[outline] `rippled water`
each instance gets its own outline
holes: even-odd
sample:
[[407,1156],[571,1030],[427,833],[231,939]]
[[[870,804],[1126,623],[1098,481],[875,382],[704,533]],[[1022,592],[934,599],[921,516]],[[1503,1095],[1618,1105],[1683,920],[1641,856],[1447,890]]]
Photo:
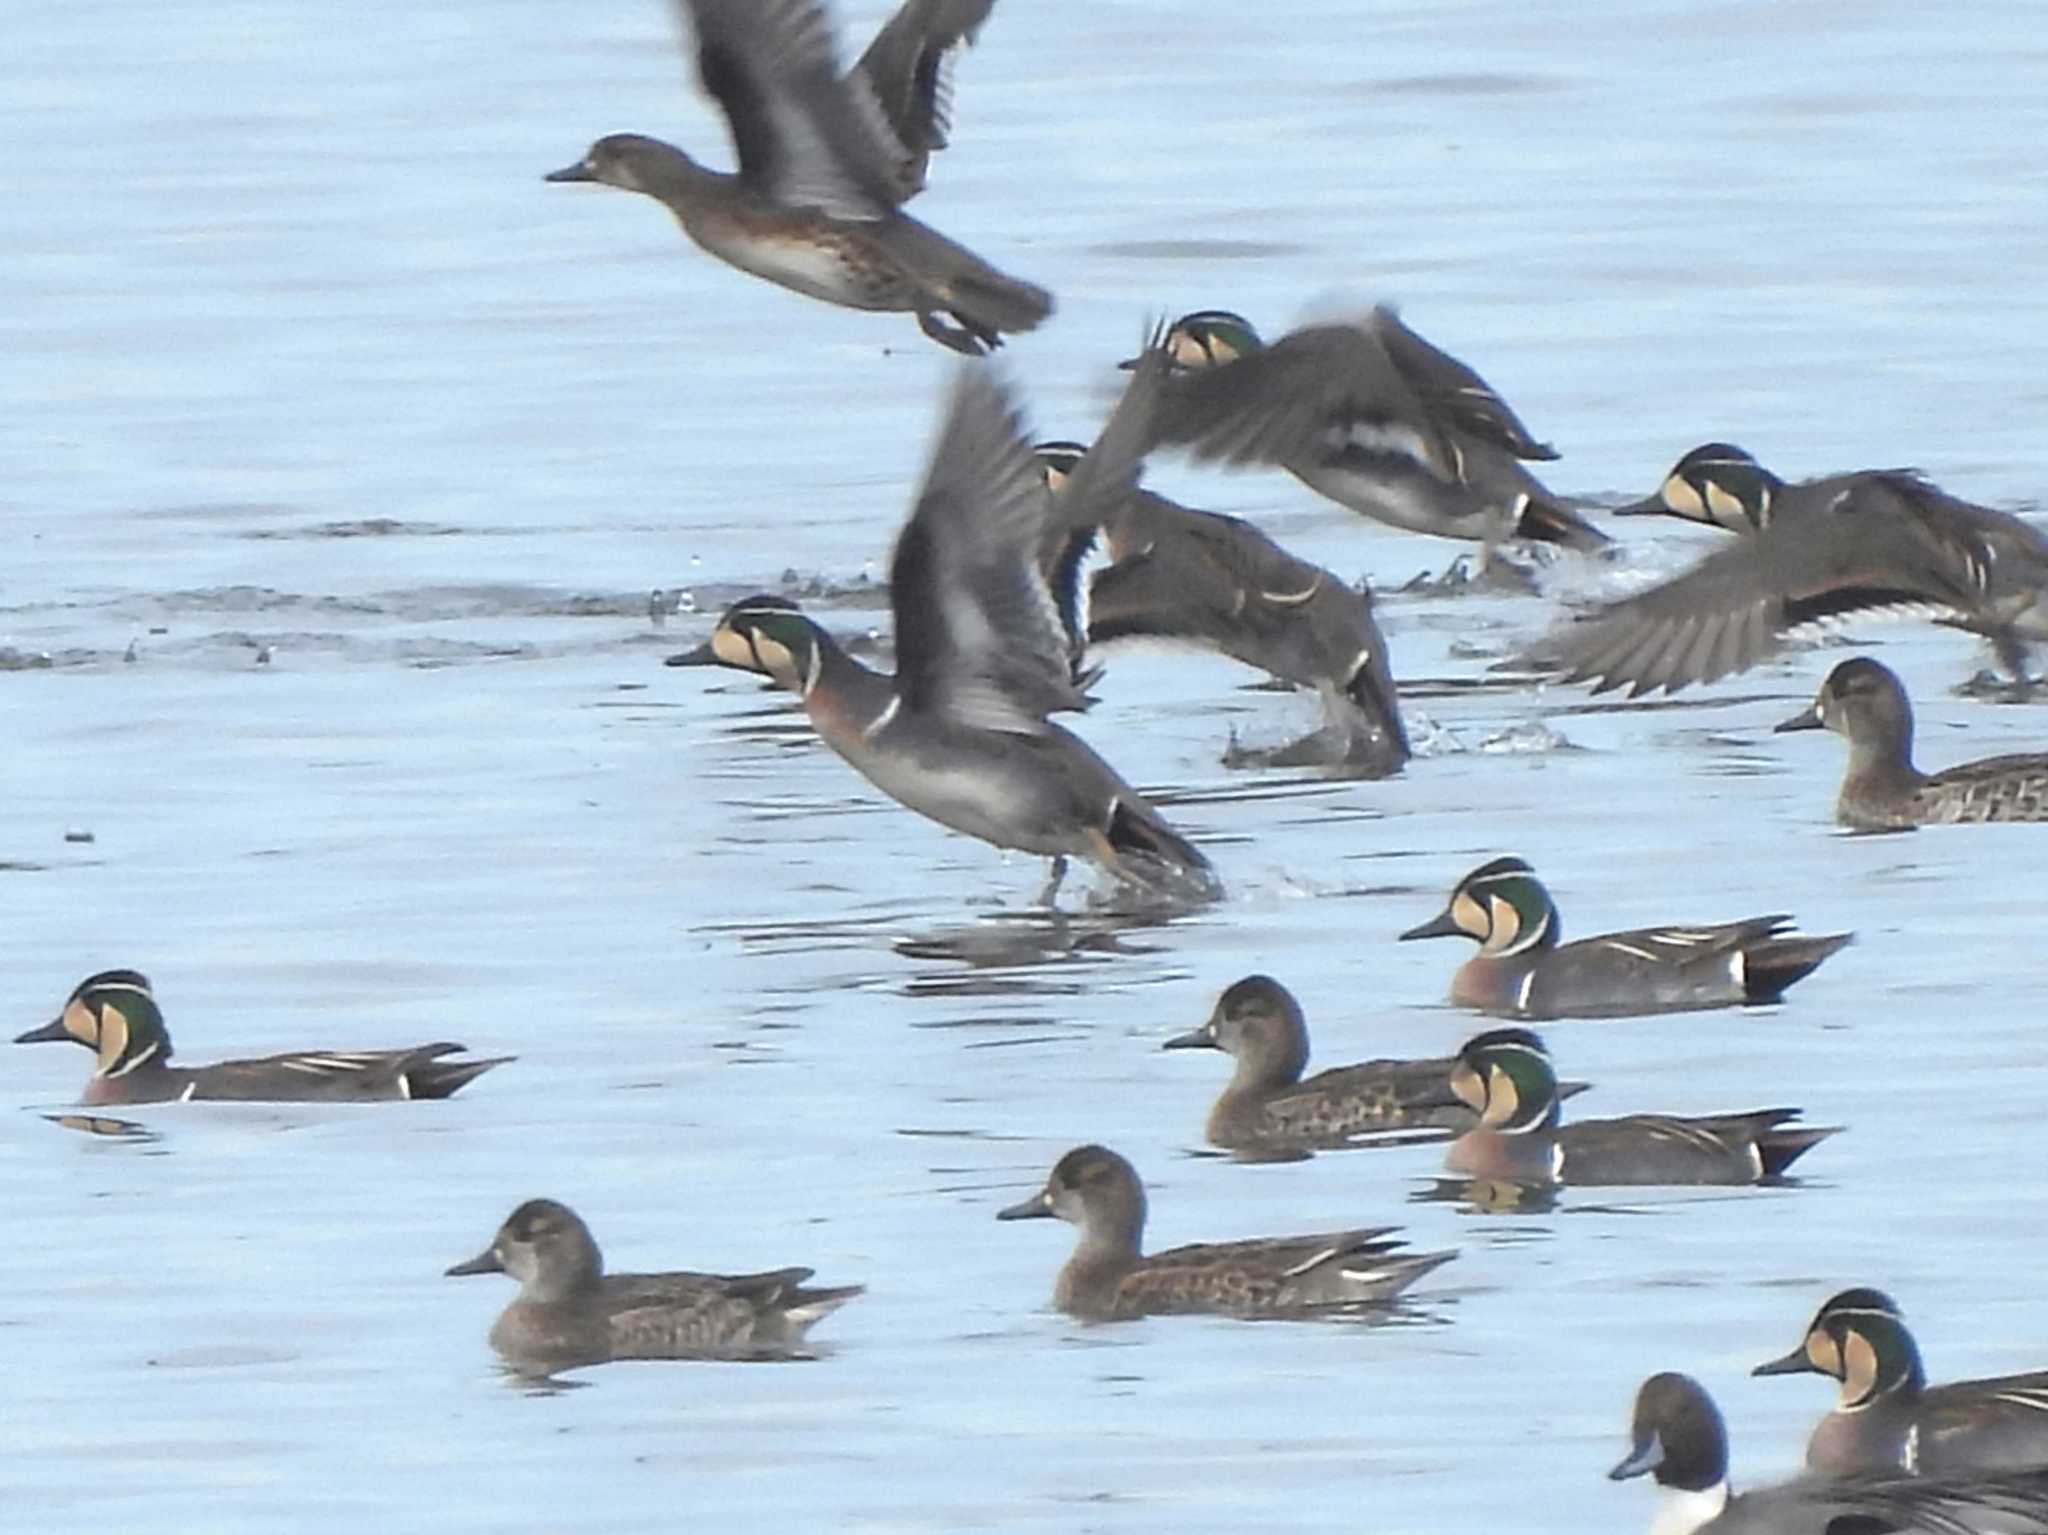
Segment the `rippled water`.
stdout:
[[[83,1079],[81,1051],[13,1052],[0,1310],[15,1386],[0,1481],[42,1528],[615,1530],[686,1521],[871,1530],[1639,1528],[1648,1494],[1604,1483],[1639,1378],[1685,1368],[1721,1397],[1749,1480],[1789,1471],[1827,1396],[1820,1383],[1748,1381],[1838,1285],[1882,1283],[1907,1305],[1937,1377],[2029,1368],[2048,1358],[2035,1299],[2041,832],[2009,827],[1847,839],[1828,824],[1841,743],[1768,735],[1842,652],[1806,653],[1667,707],[1619,706],[1488,674],[1558,611],[1537,597],[1386,598],[1382,611],[1423,758],[1383,784],[1226,772],[1227,740],[1283,741],[1315,714],[1216,658],[1119,653],[1084,732],[1210,850],[1230,899],[1163,927],[1031,913],[1040,869],[914,820],[870,791],[750,678],[660,669],[726,599],[792,574],[849,633],[883,626],[882,569],[950,362],[905,320],[812,306],[694,256],[650,203],[537,179],[604,130],[638,127],[722,153],[658,5],[69,6],[26,0],[0,57],[11,216],[0,238],[0,499],[11,555],[0,575],[4,1012],[31,1027],[90,969],[147,969],[187,1059],[448,1037],[522,1058],[444,1105],[143,1110],[144,1137],[96,1137],[51,1122]],[[1733,436],[1788,474],[1911,461],[1972,498],[2027,510],[2043,481],[2044,46],[2027,12],[2000,6],[1440,5],[1005,4],[960,74],[959,132],[919,213],[1060,296],[1060,315],[1009,360],[1048,435],[1088,433],[1147,314],[1224,303],[1277,330],[1318,299],[1393,297],[1563,448],[1561,491],[1636,496],[1695,441]],[[1320,1062],[1451,1049],[1472,1023],[1438,1003],[1457,953],[1391,942],[1475,862],[1511,849],[1543,870],[1573,931],[1782,909],[1861,937],[1779,1009],[1552,1028],[1587,1113],[1793,1103],[1847,1125],[1784,1191],[1573,1193],[1549,1216],[1482,1215],[1432,1201],[1429,1146],[1246,1167],[1194,1153],[1224,1062],[1156,1052],[1249,969],[1280,975],[1307,1005]],[[544,1192],[581,1209],[618,1267],[809,1265],[872,1292],[822,1325],[817,1364],[617,1366],[544,1398],[505,1388],[483,1340],[506,1284],[442,1279],[520,1198]],[[1382,1325],[1074,1324],[1046,1308],[1068,1230],[992,1220],[1080,1139],[1117,1145],[1149,1179],[1156,1243],[1393,1220],[1463,1255]],[[1259,520],[1305,554],[1389,588],[1456,551],[1368,526],[1280,480],[1159,467],[1163,489]],[[2048,745],[2048,714],[1952,696],[1984,653],[1966,636],[1873,628],[1917,696],[1925,763]],[[1612,591],[1693,558],[1710,536],[1631,525],[1625,561],[1544,571],[1552,596]],[[649,621],[654,588],[688,590],[700,612]]]

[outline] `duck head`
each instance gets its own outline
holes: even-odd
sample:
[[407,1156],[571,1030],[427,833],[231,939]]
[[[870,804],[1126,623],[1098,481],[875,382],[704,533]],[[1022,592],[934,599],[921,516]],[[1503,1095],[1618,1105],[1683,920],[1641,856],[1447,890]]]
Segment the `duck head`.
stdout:
[[1677,462],[1652,496],[1615,510],[1617,515],[1668,515],[1741,533],[1757,532],[1768,526],[1783,482],[1737,445],[1716,442],[1696,447]]
[[1845,736],[1852,744],[1900,742],[1910,758],[1913,730],[1911,703],[1899,678],[1883,664],[1862,656],[1838,664],[1823,682],[1811,706],[1774,727],[1777,733],[1824,728]]
[[1707,1392],[1693,1378],[1672,1371],[1649,1377],[1638,1390],[1632,1413],[1630,1451],[1608,1474],[1614,1481],[1652,1474],[1669,1501],[1668,1511],[1651,1526],[1655,1531],[1694,1531],[1720,1513],[1729,1502],[1727,1437],[1724,1420]]
[[[1237,313],[1219,310],[1189,312],[1169,326],[1159,344],[1164,351],[1170,371],[1183,372],[1224,366],[1262,348],[1263,342],[1252,324]],[[1118,365],[1125,370],[1135,369],[1143,357],[1128,359]]]
[[1091,1144],[1075,1148],[1059,1158],[1041,1191],[996,1213],[998,1220],[1056,1217],[1082,1227],[1088,1238],[1104,1238],[1135,1248],[1146,1218],[1146,1203],[1142,1184],[1128,1160],[1106,1147]]
[[1757,1366],[1750,1372],[1757,1376],[1817,1372],[1841,1383],[1838,1411],[1855,1411],[1887,1392],[1924,1385],[1924,1370],[1916,1345],[1894,1300],[1882,1291],[1861,1286],[1840,1292],[1827,1300],[1814,1317],[1801,1344],[1790,1353]]
[[1479,1116],[1480,1128],[1502,1134],[1523,1134],[1556,1128],[1560,1118],[1557,1081],[1548,1051],[1538,1034],[1523,1028],[1500,1028],[1469,1038],[1459,1052],[1449,1081],[1455,1095]]
[[598,183],[649,194],[672,175],[678,163],[692,165],[688,156],[671,144],[639,134],[621,133],[606,136],[594,142],[579,161],[546,174],[543,179],[551,183]]
[[603,1271],[601,1252],[582,1219],[569,1207],[548,1199],[531,1199],[518,1206],[499,1228],[490,1246],[475,1257],[446,1269],[448,1277],[504,1272],[522,1285],[522,1298],[538,1301],[558,1301],[598,1283]]
[[693,649],[668,658],[665,664],[672,666],[716,665],[769,677],[791,691],[807,694],[822,664],[824,632],[790,600],[773,594],[757,594],[736,602],[723,614],[709,639]]
[[1220,1050],[1240,1059],[1254,1059],[1265,1068],[1258,1075],[1285,1081],[1297,1080],[1307,1064],[1308,1052],[1306,1029],[1299,1003],[1283,984],[1265,975],[1251,975],[1234,983],[1220,995],[1207,1021],[1196,1030],[1165,1040],[1162,1049],[1208,1048]]
[[118,969],[96,973],[77,985],[54,1020],[16,1036],[16,1044],[70,1039],[96,1052],[95,1077],[121,1077],[149,1063],[166,1064],[172,1055],[171,1041],[147,978],[138,971]]
[[1402,941],[1449,936],[1466,936],[1480,943],[1482,955],[1490,957],[1510,956],[1556,946],[1562,931],[1554,903],[1528,863],[1518,858],[1505,857],[1493,860],[1466,875],[1455,888],[1442,914],[1399,935]]

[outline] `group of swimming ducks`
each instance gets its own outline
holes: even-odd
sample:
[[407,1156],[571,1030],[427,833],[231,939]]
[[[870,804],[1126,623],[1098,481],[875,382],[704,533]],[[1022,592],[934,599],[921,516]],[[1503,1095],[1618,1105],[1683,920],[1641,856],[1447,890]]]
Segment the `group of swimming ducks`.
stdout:
[[[1145,336],[1121,399],[1093,443],[1031,441],[1010,392],[984,361],[963,365],[889,572],[896,671],[869,668],[787,598],[759,594],[731,606],[704,642],[670,664],[732,667],[795,693],[820,737],[886,795],[950,829],[1052,860],[1041,902],[1051,906],[1072,858],[1097,865],[1120,900],[1179,909],[1223,895],[1209,858],[1055,715],[1089,706],[1093,648],[1137,636],[1201,643],[1322,697],[1325,728],[1268,758],[1376,776],[1399,770],[1411,753],[1371,598],[1235,518],[1184,508],[1138,486],[1148,452],[1287,470],[1316,493],[1392,526],[1497,546],[1523,539],[1596,554],[1609,540],[1527,467],[1556,457],[1476,372],[1384,309],[1265,341],[1240,315],[1201,310]],[[1302,1008],[1279,981],[1252,975],[1225,989],[1207,1022],[1164,1048],[1222,1050],[1236,1062],[1205,1133],[1240,1157],[1291,1157],[1415,1131],[1444,1136],[1448,1173],[1525,1201],[1560,1185],[1753,1184],[1774,1179],[1838,1128],[1802,1125],[1798,1109],[1564,1120],[1561,1103],[1586,1085],[1563,1080],[1529,1021],[1773,1003],[1852,937],[1792,933],[1788,916],[1639,929],[1563,943],[1555,902],[1526,861],[1498,857],[1459,880],[1442,913],[1401,936],[1475,940],[1449,991],[1455,1004],[1506,1019],[1444,1059],[1372,1061],[1304,1076],[1310,1052]],[[742,270],[835,305],[914,313],[924,334],[973,357],[1046,319],[1054,301],[903,212],[947,138],[948,61],[986,20],[994,0],[907,0],[851,69],[842,71],[822,0],[686,0],[701,83],[729,119],[738,170],[714,172],[658,139],[612,134],[548,181],[605,183],[657,198],[696,244]],[[1734,446],[1712,443],[1681,458],[1654,495],[1620,514],[1664,513],[1726,529],[1732,541],[1682,576],[1566,625],[1527,660],[1598,688],[1676,689],[1748,668],[1805,631],[1856,614],[1911,608],[1986,637],[2024,690],[2027,642],[2048,637],[2048,538],[2018,518],[1951,497],[1909,470],[1867,471],[1787,484]],[[1659,1530],[2048,1532],[2048,1372],[1931,1387],[1898,1307],[1878,1290],[1851,1289],[1823,1304],[1800,1347],[1757,1373],[1816,1372],[1840,1382],[1839,1404],[1812,1436],[1807,1480],[1732,1496],[1722,1418],[1696,1381],[1663,1373],[1642,1385],[1620,1477],[1651,1474],[1669,1493]],[[784,1358],[861,1286],[817,1287],[801,1266],[748,1275],[608,1273],[590,1229],[566,1205],[535,1198],[512,1212],[485,1251],[447,1273],[505,1272],[522,1286],[490,1337],[514,1369],[542,1375],[619,1358]],[[1056,1305],[1088,1320],[1191,1311],[1301,1317],[1384,1304],[1456,1254],[1406,1250],[1392,1226],[1144,1251],[1145,1189],[1127,1159],[1092,1144],[1063,1155],[1040,1190],[997,1217],[1067,1219],[1082,1233],[1054,1288]],[[166,1101],[445,1098],[500,1063],[442,1041],[396,1052],[308,1052],[181,1068],[146,976],[116,969],[89,977],[28,1041],[69,1039],[95,1052],[88,1106]],[[2048,818],[2048,755],[2001,757],[1925,774],[1912,765],[1912,707],[1887,667],[1859,658],[1833,668],[1811,707],[1778,729],[1831,728],[1851,743],[1838,818],[1855,828]]]

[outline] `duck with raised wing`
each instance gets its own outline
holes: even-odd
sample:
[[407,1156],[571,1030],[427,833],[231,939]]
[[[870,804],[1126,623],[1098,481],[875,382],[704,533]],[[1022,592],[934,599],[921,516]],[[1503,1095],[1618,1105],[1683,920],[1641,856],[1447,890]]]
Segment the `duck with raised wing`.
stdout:
[[823,740],[880,789],[934,821],[1002,847],[1040,854],[1054,861],[1041,901],[1051,903],[1071,855],[1092,859],[1134,893],[1179,904],[1214,899],[1222,890],[1206,859],[1081,739],[1048,719],[1053,711],[1081,709],[1089,674],[1078,667],[1069,637],[1077,626],[1048,587],[1041,551],[1058,542],[1055,512],[1083,523],[1126,496],[1135,483],[1151,396],[1163,365],[1155,348],[1057,505],[1047,493],[1011,402],[987,369],[963,367],[917,505],[897,541],[890,582],[897,666],[893,678],[853,660],[820,626],[779,599],[747,599],[727,611],[707,644],[674,659],[681,664],[714,663],[768,675],[798,695]]
[[1129,1161],[1105,1147],[1088,1144],[1061,1156],[1042,1191],[997,1213],[998,1220],[1057,1217],[1081,1227],[1080,1243],[1055,1282],[1054,1305],[1087,1320],[1118,1320],[1152,1314],[1203,1312],[1247,1316],[1308,1316],[1390,1301],[1427,1273],[1456,1257],[1455,1252],[1405,1252],[1392,1227],[1183,1246],[1146,1256],[1141,1245],[1147,1210],[1144,1189]]
[[1507,1028],[1488,1031],[1465,1042],[1449,1079],[1454,1092],[1478,1117],[1478,1123],[1452,1143],[1446,1154],[1446,1170],[1466,1177],[1512,1183],[1559,1183],[1578,1186],[1682,1185],[1750,1185],[1779,1178],[1806,1151],[1841,1128],[1796,1126],[1800,1108],[1775,1108],[1712,1116],[1646,1114],[1564,1123],[1553,1063],[1541,1038],[1527,1029]]
[[360,1102],[447,1098],[487,1070],[514,1057],[447,1060],[467,1047],[453,1042],[436,1042],[398,1050],[294,1052],[190,1068],[171,1065],[172,1042],[148,980],[140,971],[117,969],[97,973],[78,983],[53,1021],[17,1036],[16,1043],[68,1040],[95,1051],[95,1066],[80,1103],[90,1106],[195,1100]]
[[1835,811],[1840,824],[1860,830],[1897,830],[1925,825],[2014,821],[2048,821],[2048,754],[2011,754],[1964,763],[1928,775],[1912,764],[1913,716],[1910,700],[1899,678],[1880,662],[1860,657],[1838,664],[1824,681],[1812,706],[1775,726],[1778,733],[1826,727],[1850,742],[1850,757]]
[[[1450,1087],[1455,1058],[1383,1059],[1325,1070],[1304,1080],[1310,1041],[1301,1007],[1289,989],[1269,976],[1251,975],[1226,987],[1203,1026],[1165,1041],[1161,1049],[1214,1049],[1234,1057],[1235,1073],[1209,1115],[1205,1134],[1210,1144],[1237,1152],[1283,1154],[1360,1145],[1361,1139],[1386,1132],[1427,1129],[1461,1131],[1474,1127],[1477,1115]],[[1583,1089],[1585,1083],[1562,1084],[1561,1097]]]
[[1403,933],[1402,941],[1462,935],[1479,943],[1479,952],[1455,972],[1449,996],[1454,1005],[1521,1018],[1614,1017],[1779,1002],[1784,992],[1852,940],[1854,934],[1806,935],[1785,932],[1793,918],[1779,913],[1726,924],[1645,928],[1563,943],[1556,905],[1527,862],[1505,856],[1483,865],[1460,880],[1442,914]]
[[1691,1377],[1669,1371],[1648,1378],[1639,1390],[1633,1407],[1629,1454],[1607,1474],[1616,1481],[1651,1473],[1664,1496],[1651,1535],[1890,1535],[1895,1532],[1925,1532],[1929,1535],[2048,1535],[2048,1474],[1955,1478],[1936,1481],[1873,1474],[1840,1481],[1807,1479],[1733,1495],[1729,1480],[1727,1432],[1721,1414],[1706,1391]]
[[1714,442],[1692,451],[1673,468],[1654,497],[1619,510],[1620,515],[1661,513],[1733,531],[1736,540],[1677,577],[1582,620],[1544,642],[1532,659],[1562,667],[1569,681],[1596,681],[1596,692],[1627,686],[1631,695],[1710,681],[1754,666],[1803,632],[1824,632],[1857,615],[1891,612],[1930,613],[1943,623],[1985,635],[2016,679],[2026,682],[2025,642],[2048,638],[2048,537],[2017,517],[1950,496],[1911,470],[1863,471],[1788,485],[1734,445]]
[[[1088,581],[1087,642],[1098,647],[1123,640],[1158,639],[1202,645],[1291,684],[1314,689],[1324,704],[1325,730],[1262,756],[1270,766],[1339,765],[1373,778],[1398,771],[1410,757],[1384,638],[1374,617],[1371,598],[1327,570],[1292,556],[1257,528],[1241,519],[1185,507],[1146,490],[1137,490],[1106,514],[1098,535],[1111,564],[1095,569]],[[1086,450],[1078,443],[1054,441],[1035,449],[1049,486],[1058,493]],[[1086,548],[1068,546],[1054,556],[1061,569],[1080,558]]]
[[491,1346],[515,1369],[534,1376],[629,1359],[771,1360],[801,1357],[808,1328],[865,1289],[861,1286],[805,1288],[814,1271],[803,1266],[739,1276],[687,1272],[606,1274],[600,1249],[582,1219],[569,1207],[548,1199],[531,1199],[512,1211],[484,1252],[445,1271],[450,1277],[503,1272],[519,1282],[521,1291],[490,1329]]
[[1522,461],[1556,459],[1556,451],[1533,438],[1507,404],[1478,374],[1407,328],[1392,309],[1381,305],[1356,322],[1319,324],[1299,329],[1267,346],[1244,317],[1222,310],[1196,311],[1177,320],[1167,339],[1176,371],[1158,418],[1158,438],[1207,461],[1281,466],[1323,496],[1392,527],[1492,545],[1519,536],[1591,551],[1609,542],[1533,477]]
[[1895,1301],[1882,1291],[1858,1287],[1838,1293],[1821,1305],[1799,1347],[1754,1369],[1755,1376],[1813,1372],[1841,1382],[1838,1404],[1816,1429],[1808,1444],[1807,1463],[1814,1470],[1834,1476],[1882,1469],[1932,1477],[2048,1468],[2048,1370],[1928,1386],[1918,1347]]
[[841,76],[831,26],[820,0],[686,0],[694,25],[700,81],[727,117],[739,166],[735,173],[712,171],[669,143],[637,134],[612,134],[595,142],[580,161],[546,176],[551,182],[597,182],[648,195],[666,206],[695,244],[742,270],[813,298],[855,309],[914,313],[926,335],[970,356],[999,345],[1002,333],[1031,330],[1052,311],[1051,294],[1001,272],[899,208],[923,183],[926,157],[945,137],[942,59],[987,14],[988,4],[911,1],[884,29],[854,72]]

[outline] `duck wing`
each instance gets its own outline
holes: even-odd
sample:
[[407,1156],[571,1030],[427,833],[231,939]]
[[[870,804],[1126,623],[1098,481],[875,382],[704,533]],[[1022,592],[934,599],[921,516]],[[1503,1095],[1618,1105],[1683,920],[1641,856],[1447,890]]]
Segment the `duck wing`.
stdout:
[[1572,681],[1596,681],[1596,692],[1627,685],[1632,697],[1659,688],[1673,690],[1747,669],[1803,629],[1826,628],[1852,615],[1885,610],[1930,611],[1966,620],[1979,602],[1989,562],[1971,537],[1914,514],[1891,473],[1849,477],[1825,504],[1796,516],[1781,516],[1755,535],[1741,537],[1668,583],[1616,604],[1553,638],[1544,648]]
[[1197,458],[1236,464],[1334,463],[1353,458],[1399,458],[1448,483],[1458,479],[1458,456],[1368,323],[1308,326],[1219,366],[1189,370],[1170,379],[1158,417],[1159,441],[1187,446]]
[[1163,359],[1137,372],[1100,438],[1071,473],[1058,497],[1048,493],[1018,413],[1004,386],[985,364],[961,369],[915,511],[897,541],[891,576],[899,693],[906,707],[985,729],[1031,734],[1044,732],[1047,713],[1086,707],[1070,638],[1079,625],[1074,613],[1060,611],[1043,562],[1071,528],[1097,526],[1133,489],[1148,428],[1145,417]]
[[905,201],[925,186],[929,155],[947,146],[951,117],[951,69],[960,48],[971,43],[993,8],[994,0],[907,0],[881,29],[851,71],[854,80],[872,93],[879,111],[906,153],[900,176]]
[[833,29],[820,0],[678,0],[694,20],[699,80],[727,117],[743,183],[780,204],[818,210],[832,217],[865,222],[885,218],[903,198],[902,170],[909,157],[889,127],[871,90],[852,88],[839,72]]
[[1366,324],[1417,397],[1460,430],[1526,460],[1550,461],[1560,456],[1552,446],[1536,440],[1496,390],[1466,364],[1438,348],[1404,324],[1393,307],[1376,306]]

